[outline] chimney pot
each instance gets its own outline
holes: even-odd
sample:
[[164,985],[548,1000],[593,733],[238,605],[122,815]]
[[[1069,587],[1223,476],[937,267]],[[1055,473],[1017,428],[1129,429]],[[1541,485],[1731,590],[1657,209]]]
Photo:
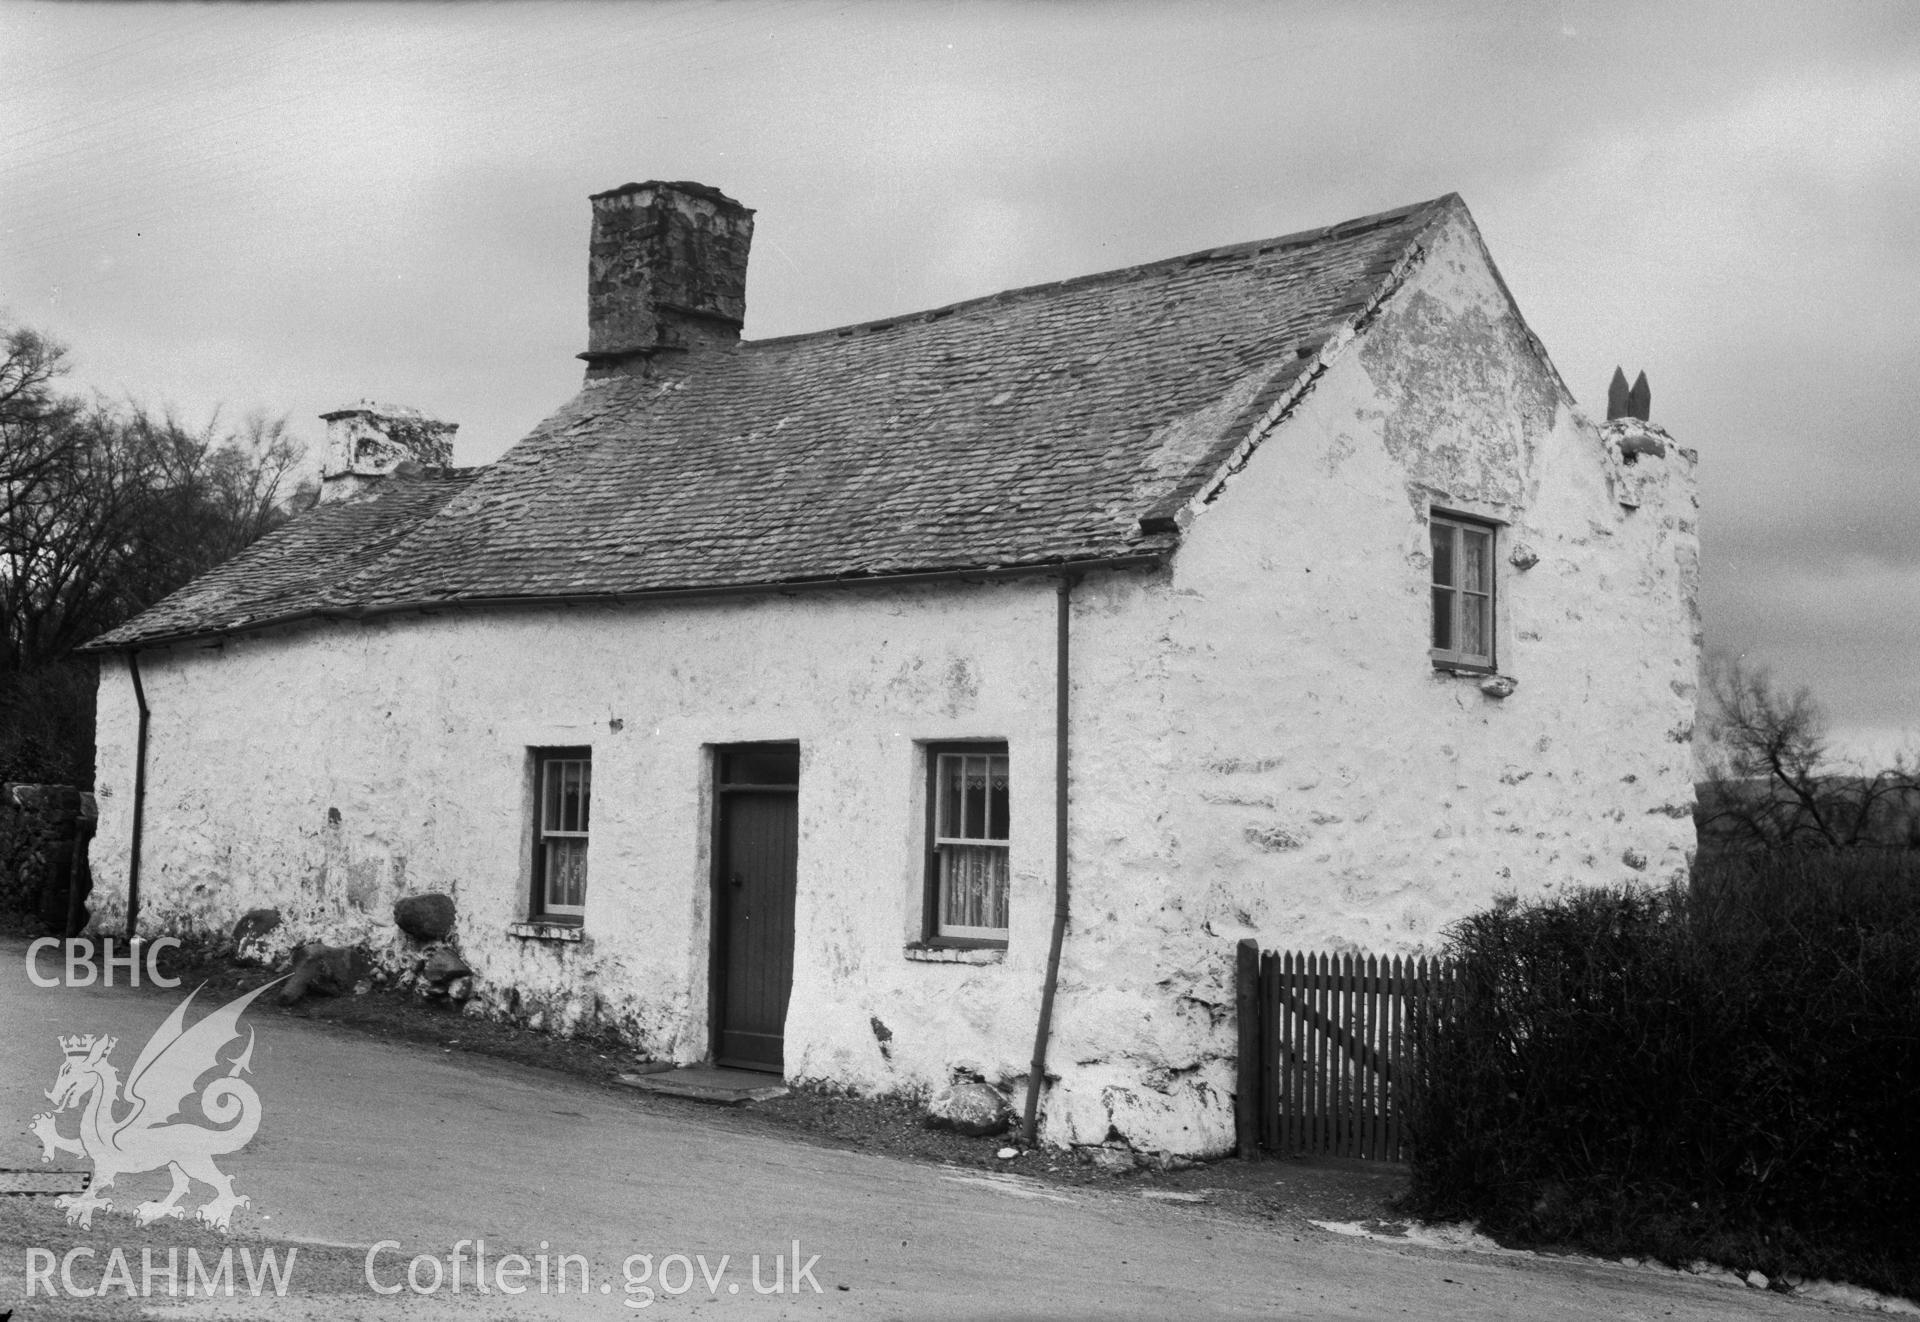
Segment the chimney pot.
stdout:
[[712,187],[696,183],[652,181],[630,184],[592,196],[593,222],[589,261],[589,347],[583,355],[590,376],[644,371],[648,361],[663,351],[688,351],[736,344],[744,320],[746,271],[755,213]]
[[1649,421],[1651,397],[1649,384],[1644,371],[1638,373],[1629,394],[1628,401],[1628,409],[1629,415],[1641,421]]
[[1630,388],[1621,368],[1617,366],[1609,386],[1607,416],[1608,421],[1624,418],[1650,421],[1650,389],[1644,371],[1640,372]]

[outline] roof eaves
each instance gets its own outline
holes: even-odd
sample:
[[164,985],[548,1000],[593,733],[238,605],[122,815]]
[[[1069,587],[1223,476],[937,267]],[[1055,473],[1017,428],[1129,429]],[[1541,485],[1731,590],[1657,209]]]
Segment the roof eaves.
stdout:
[[[276,542],[290,539],[297,531],[295,519],[121,624],[74,648],[77,654],[102,654],[140,648],[148,636],[139,627],[141,620],[165,609],[174,599],[218,579],[246,573],[249,555],[274,552]],[[406,483],[416,488],[438,485],[447,489],[430,507],[362,546],[359,551],[370,554],[371,560],[346,581],[358,576],[400,547],[440,513],[448,500],[486,470],[485,464],[416,474],[395,481],[392,495],[413,495],[398,483]],[[269,611],[265,616],[245,612],[209,628],[168,631],[161,636],[177,634],[184,639],[229,631],[237,619],[243,631],[265,626],[253,623],[256,619],[271,619],[290,612]],[[309,607],[298,607],[291,614],[303,613]],[[315,595],[324,595],[327,589],[321,587]]]
[[107,641],[125,627],[84,644],[75,651],[99,654],[122,653],[196,642],[212,645],[225,639],[308,622],[326,620],[353,622],[393,615],[569,606],[616,606],[678,600],[749,595],[780,595],[837,588],[902,587],[941,582],[1000,581],[1103,570],[1151,569],[1164,564],[1178,544],[1175,537],[1144,538],[1141,549],[1124,553],[1028,563],[866,573],[776,581],[573,594],[541,593],[509,596],[417,598],[366,605],[320,604],[260,617],[248,616],[207,628],[193,628]]

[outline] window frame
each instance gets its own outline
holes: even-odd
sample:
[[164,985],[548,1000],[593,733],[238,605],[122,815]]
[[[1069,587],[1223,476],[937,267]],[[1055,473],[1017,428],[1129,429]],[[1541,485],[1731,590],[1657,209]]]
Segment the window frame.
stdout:
[[[554,905],[548,900],[547,841],[555,839],[578,839],[584,841],[590,858],[591,848],[592,748],[583,746],[533,748],[529,750],[532,766],[532,797],[530,818],[531,856],[528,921],[558,925],[583,926],[585,913],[585,889],[583,885],[580,905]],[[549,827],[545,819],[547,800],[546,790],[549,768],[567,763],[582,763],[585,768],[583,823],[579,830]]]
[[[1436,507],[1429,511],[1429,538],[1428,613],[1429,657],[1435,669],[1487,674],[1498,671],[1499,561],[1500,525],[1494,521]],[[1450,593],[1450,635],[1457,645],[1463,637],[1463,605],[1470,596],[1485,598],[1485,653],[1473,652],[1461,647],[1443,648],[1434,645],[1435,597],[1440,590]],[[1487,539],[1485,591],[1468,588],[1459,582],[1464,533],[1483,534]],[[1456,581],[1445,584],[1438,581],[1439,561],[1432,554],[1433,533],[1442,528],[1452,530],[1450,553]]]
[[[943,848],[955,846],[997,847],[1005,852],[1009,910],[1011,903],[1011,847],[1012,783],[1009,747],[1005,740],[969,740],[924,744],[926,801],[924,827],[925,850],[922,913],[922,945],[940,948],[1006,950],[1012,922],[1005,929],[979,928],[946,931],[943,922],[942,868]],[[1008,774],[1007,822],[1003,839],[941,834],[941,774],[943,759],[956,756],[998,758],[1006,765]],[[991,790],[989,786],[988,807],[983,816],[983,829],[991,830]]]

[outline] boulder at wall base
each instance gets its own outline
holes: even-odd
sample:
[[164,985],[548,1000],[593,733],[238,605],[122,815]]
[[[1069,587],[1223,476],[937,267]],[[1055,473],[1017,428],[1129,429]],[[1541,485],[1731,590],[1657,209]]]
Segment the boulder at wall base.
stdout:
[[292,972],[275,997],[281,1006],[291,1006],[308,994],[335,996],[349,992],[367,972],[370,961],[364,951],[353,948],[315,943],[299,947],[295,953]]
[[983,1082],[963,1082],[949,1085],[935,1092],[929,1100],[928,1113],[933,1120],[964,1135],[984,1136],[1002,1133],[1011,1124],[1012,1108],[1006,1097],[997,1089]]
[[442,947],[433,951],[427,958],[421,972],[423,979],[434,984],[440,984],[468,975],[472,972],[451,948]]
[[236,948],[249,941],[261,938],[278,928],[282,922],[282,914],[275,908],[255,908],[245,913],[234,925],[231,936],[232,942]]
[[405,932],[419,941],[432,941],[444,939],[453,931],[455,920],[455,906],[452,898],[444,894],[431,892],[407,896],[395,902],[393,909],[395,923]]
[[1101,1145],[1084,1145],[1075,1149],[1081,1158],[1108,1172],[1117,1173],[1133,1170],[1139,1162],[1134,1151],[1124,1143],[1111,1142]]

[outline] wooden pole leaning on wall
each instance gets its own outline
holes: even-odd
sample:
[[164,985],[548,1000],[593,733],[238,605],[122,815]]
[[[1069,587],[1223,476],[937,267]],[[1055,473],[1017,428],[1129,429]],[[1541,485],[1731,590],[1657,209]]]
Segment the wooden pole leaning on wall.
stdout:
[[1238,1041],[1237,1073],[1235,1099],[1235,1122],[1238,1153],[1242,1159],[1253,1159],[1259,1146],[1262,1048],[1263,1025],[1259,1011],[1259,984],[1260,950],[1255,939],[1242,939],[1236,946],[1235,1001]]

